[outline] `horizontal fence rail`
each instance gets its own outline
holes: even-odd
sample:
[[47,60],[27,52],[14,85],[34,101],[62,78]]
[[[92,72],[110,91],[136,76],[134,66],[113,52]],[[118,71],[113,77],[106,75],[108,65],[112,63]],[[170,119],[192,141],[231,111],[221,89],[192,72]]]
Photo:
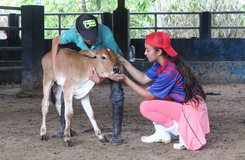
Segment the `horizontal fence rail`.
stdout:
[[22,47],[0,47],[0,51],[22,51],[25,49]]
[[7,10],[21,10],[21,7],[17,7],[5,6],[0,6],[0,9]]
[[21,30],[21,27],[0,27],[0,30]]
[[22,66],[10,66],[6,67],[0,67],[0,71],[7,71],[18,70],[22,70],[25,68]]
[[201,13],[197,12],[193,13],[195,12],[149,12],[145,13],[141,12],[134,12],[130,13],[130,15],[131,17],[135,15],[152,15],[154,16],[153,20],[154,18],[154,26],[150,27],[130,27],[130,29],[154,29],[156,31],[160,29],[199,29],[199,26],[195,27],[194,26],[182,27],[175,27],[177,26],[171,27],[160,27],[158,26],[158,22],[157,17],[160,15],[198,15]]
[[[59,35],[61,34],[63,30],[67,30],[70,29],[71,25],[70,27],[62,27],[66,24],[62,24],[62,18],[70,16],[76,16],[76,17],[80,15],[82,13],[45,13],[45,18],[52,17],[57,17],[58,21],[58,27],[45,27],[45,30],[50,31],[56,31],[54,30],[58,31]],[[100,21],[102,13],[96,12],[92,12],[89,14],[92,14],[98,18]],[[75,19],[74,17],[73,22]]]

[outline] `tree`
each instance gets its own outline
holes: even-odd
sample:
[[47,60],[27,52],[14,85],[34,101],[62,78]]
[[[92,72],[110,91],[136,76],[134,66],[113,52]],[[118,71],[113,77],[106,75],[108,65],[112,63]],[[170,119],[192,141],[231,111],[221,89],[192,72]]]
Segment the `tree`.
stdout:
[[[198,0],[150,0],[125,0],[126,7],[131,13],[136,12],[200,12],[207,11],[211,12],[224,11],[245,11],[245,0]],[[45,8],[45,13],[51,13],[60,12],[64,13],[71,12],[113,12],[117,7],[117,0],[47,0],[15,0],[11,1],[7,0],[0,0],[0,6],[10,6],[33,5],[43,5]],[[169,26],[178,27],[199,26],[199,17],[191,15],[166,15],[162,14],[157,17],[158,26]],[[216,14],[218,15],[213,15],[212,25],[216,26],[220,26],[224,25],[229,26],[234,26],[235,23],[237,27],[238,26],[245,26],[245,15],[243,14],[220,15]],[[140,15],[130,14],[130,27],[147,27],[154,26],[154,16],[145,14]],[[244,37],[245,33],[244,29],[229,29],[231,30],[224,29],[220,29],[212,31],[213,37],[240,37]],[[198,37],[198,30],[166,30],[170,32],[172,37]],[[57,27],[58,20],[57,16],[49,16],[45,18],[45,28],[50,27]],[[75,16],[63,16],[62,21],[63,27],[71,27],[74,23]],[[153,30],[131,30],[131,37],[143,37]],[[47,30],[46,36],[52,37],[53,35],[57,34]],[[3,26],[1,23],[3,23],[0,18],[0,25]]]

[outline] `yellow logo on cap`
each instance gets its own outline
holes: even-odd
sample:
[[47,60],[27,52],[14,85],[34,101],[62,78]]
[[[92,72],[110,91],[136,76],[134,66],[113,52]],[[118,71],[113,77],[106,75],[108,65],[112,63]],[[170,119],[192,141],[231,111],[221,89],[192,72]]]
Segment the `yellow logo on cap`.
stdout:
[[92,20],[89,20],[83,21],[83,24],[85,28],[95,27],[96,26],[96,22],[93,18]]

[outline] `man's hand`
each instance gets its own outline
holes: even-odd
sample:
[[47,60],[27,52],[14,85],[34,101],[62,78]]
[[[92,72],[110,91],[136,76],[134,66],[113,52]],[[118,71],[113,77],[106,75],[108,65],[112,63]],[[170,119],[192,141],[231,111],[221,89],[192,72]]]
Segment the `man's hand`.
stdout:
[[124,80],[128,77],[124,74],[111,74],[108,78],[114,81],[126,81]]

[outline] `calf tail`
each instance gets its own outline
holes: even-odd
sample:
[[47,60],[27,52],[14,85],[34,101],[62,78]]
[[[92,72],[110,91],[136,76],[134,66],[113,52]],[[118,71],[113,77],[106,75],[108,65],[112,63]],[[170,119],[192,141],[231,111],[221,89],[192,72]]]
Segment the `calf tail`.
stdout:
[[52,48],[51,52],[52,56],[52,68],[54,76],[54,80],[55,79],[55,75],[56,71],[55,73],[56,67],[56,57],[58,53],[59,49],[60,39],[58,35],[57,37],[55,37],[52,41]]

